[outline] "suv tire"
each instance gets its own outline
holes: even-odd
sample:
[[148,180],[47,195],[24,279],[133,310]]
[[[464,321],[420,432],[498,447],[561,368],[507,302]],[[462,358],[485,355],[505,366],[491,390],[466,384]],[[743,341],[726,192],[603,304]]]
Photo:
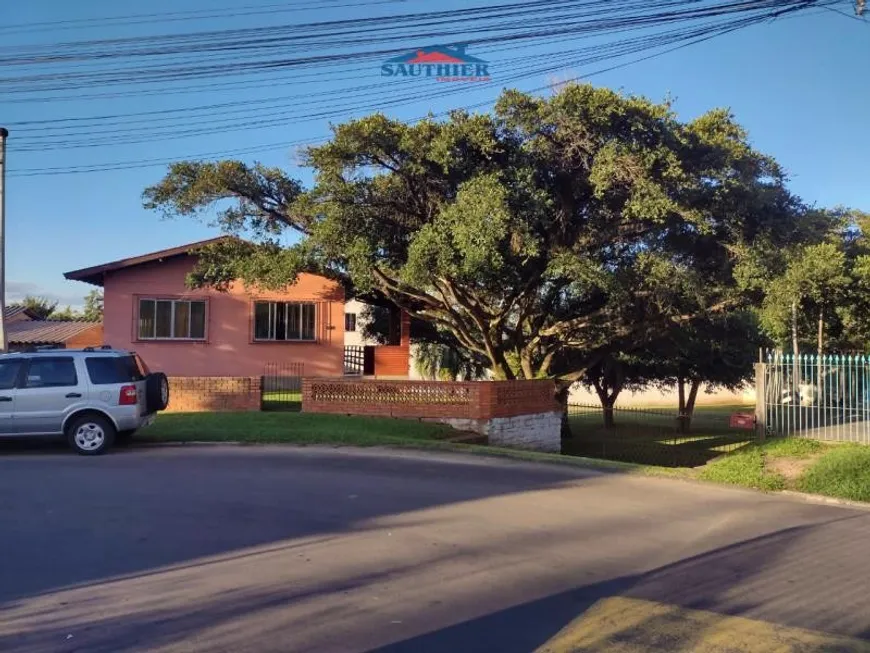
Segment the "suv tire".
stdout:
[[69,445],[77,453],[81,455],[99,455],[110,449],[114,442],[116,435],[116,430],[113,424],[105,417],[96,413],[88,413],[72,419],[66,429],[66,434]]
[[156,372],[146,376],[146,408],[148,413],[165,410],[169,403],[169,386],[167,376],[161,372]]

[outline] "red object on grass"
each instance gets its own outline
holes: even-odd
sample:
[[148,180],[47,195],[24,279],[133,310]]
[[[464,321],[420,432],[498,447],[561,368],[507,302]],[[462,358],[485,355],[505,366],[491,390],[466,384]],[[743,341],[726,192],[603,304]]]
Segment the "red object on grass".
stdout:
[[754,414],[748,413],[735,413],[731,415],[729,424],[730,428],[745,429],[752,430],[755,426],[755,418]]

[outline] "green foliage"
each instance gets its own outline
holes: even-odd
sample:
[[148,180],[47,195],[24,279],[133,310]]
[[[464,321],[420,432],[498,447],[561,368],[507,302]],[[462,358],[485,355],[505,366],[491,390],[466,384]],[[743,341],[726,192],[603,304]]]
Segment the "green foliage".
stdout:
[[[766,281],[766,294],[760,314],[763,328],[780,346],[791,349],[793,306],[797,314],[796,324],[799,347],[816,349],[821,343],[824,350],[867,351],[870,344],[870,246],[866,234],[870,218],[862,212],[840,208],[825,213],[827,222],[824,230],[820,230],[803,244],[790,249],[781,256],[782,266],[780,271]],[[823,342],[818,342],[819,320],[823,328]],[[823,223],[820,218],[817,223],[820,228]]]
[[799,489],[805,492],[859,501],[870,501],[870,447],[858,445],[833,446],[811,467],[803,475],[798,482]]
[[51,313],[48,318],[55,321],[75,321],[83,319],[82,314],[73,310],[71,306],[67,306],[61,310],[56,310]]
[[[780,251],[794,242],[811,212],[786,190],[784,175],[775,161],[751,148],[745,132],[727,111],[717,110],[684,124],[668,105],[585,85],[569,85],[550,99],[512,91],[504,92],[492,114],[477,115],[457,110],[444,121],[429,119],[410,125],[378,114],[336,126],[330,143],[307,150],[305,161],[315,172],[315,183],[306,193],[279,171],[235,162],[174,164],[161,182],[145,191],[145,205],[169,215],[196,215],[215,208],[219,224],[230,233],[251,233],[257,243],[214,246],[190,280],[195,285],[224,285],[236,277],[271,287],[291,282],[300,269],[313,269],[345,280],[355,292],[377,292],[454,340],[467,358],[484,358],[496,378],[554,376],[567,385],[608,355],[641,348],[675,325],[691,325],[752,300],[740,284],[758,284],[760,264],[753,251]],[[287,249],[277,237],[288,231],[305,237]]]
[[466,357],[457,347],[435,342],[420,342],[415,346],[414,359],[416,370],[421,377],[428,380],[456,380],[465,381],[478,380],[484,377],[485,367],[480,362]]
[[58,302],[44,297],[30,296],[26,296],[18,305],[24,306],[30,311],[39,319],[48,319],[56,310]]
[[84,308],[82,314],[83,319],[88,321],[99,322],[103,320],[104,308],[104,297],[102,289],[94,289],[87,294],[84,300]]

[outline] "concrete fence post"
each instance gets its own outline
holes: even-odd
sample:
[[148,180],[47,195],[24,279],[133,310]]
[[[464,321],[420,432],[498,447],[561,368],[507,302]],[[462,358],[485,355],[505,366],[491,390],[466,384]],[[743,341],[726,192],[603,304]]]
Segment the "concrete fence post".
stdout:
[[755,423],[756,435],[759,440],[763,441],[766,437],[767,425],[767,401],[766,378],[767,364],[758,362],[754,365],[755,375]]

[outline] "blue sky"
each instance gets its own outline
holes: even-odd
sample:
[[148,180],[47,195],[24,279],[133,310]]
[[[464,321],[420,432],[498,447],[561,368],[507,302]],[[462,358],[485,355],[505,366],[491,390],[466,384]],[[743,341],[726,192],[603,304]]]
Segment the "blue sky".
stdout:
[[[805,199],[823,206],[844,205],[870,210],[870,189],[866,182],[866,153],[870,151],[870,132],[864,124],[870,92],[865,71],[870,52],[870,25],[827,12],[817,12],[749,29],[598,76],[590,81],[660,100],[672,95],[679,115],[687,120],[713,107],[729,107],[748,130],[756,147],[776,157],[792,175],[792,189]],[[174,140],[81,150],[16,152],[28,139],[12,130],[8,151],[10,177],[7,182],[7,301],[13,301],[25,294],[46,294],[65,304],[79,304],[90,287],[63,279],[62,272],[209,237],[217,232],[205,223],[188,220],[165,220],[141,207],[141,190],[160,179],[164,166],[73,175],[19,176],[16,171],[157,158],[162,159],[265,143],[278,143],[327,134],[328,122],[322,119],[301,123],[291,120],[283,125]],[[7,24],[120,15],[119,4],[105,0],[36,0],[3,8]],[[0,86],[0,125],[27,120],[89,115],[108,110],[101,102],[52,102],[29,104],[4,102]],[[125,28],[2,36],[0,46],[158,32],[158,28],[148,25]],[[460,95],[433,102],[411,104],[387,112],[402,119],[494,98],[497,91],[466,86]],[[300,12],[298,20],[325,20],[410,10],[387,5],[364,8]],[[294,92],[292,74],[270,89],[212,93],[208,102],[224,102]],[[305,181],[309,172],[296,168],[294,152],[278,148],[238,158],[281,166]],[[113,113],[159,108],[175,101],[159,96],[106,101]],[[152,0],[143,11],[154,12],[212,8],[206,0]],[[262,24],[262,19],[235,19],[183,25],[187,29],[215,29]],[[553,76],[540,77],[515,84],[521,88],[539,87],[556,78],[580,77],[592,70],[567,68]],[[469,53],[492,61],[491,72],[496,81],[509,72],[497,62],[505,55],[472,48]],[[358,73],[358,84],[386,83],[376,64]],[[438,9],[468,6],[459,0],[445,0]],[[530,46],[520,54],[540,54],[540,47]],[[436,84],[426,80],[408,80],[405,84]],[[431,43],[406,43],[409,48]]]

